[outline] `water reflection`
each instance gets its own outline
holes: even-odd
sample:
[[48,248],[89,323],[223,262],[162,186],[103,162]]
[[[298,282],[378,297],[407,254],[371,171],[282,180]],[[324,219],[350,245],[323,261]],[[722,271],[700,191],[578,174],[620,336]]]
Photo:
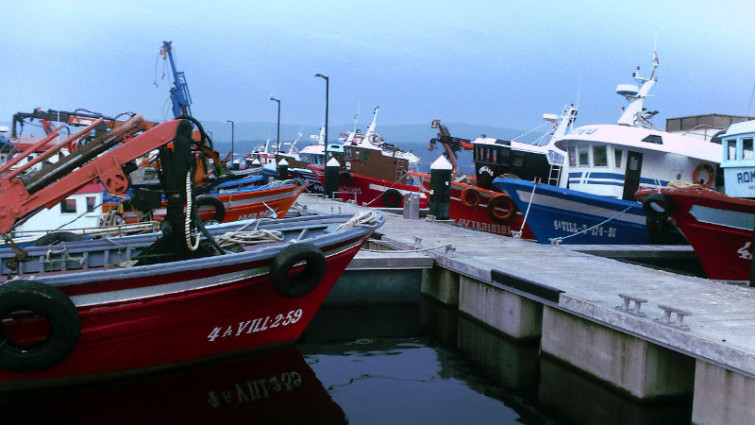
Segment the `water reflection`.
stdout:
[[541,377],[539,388],[539,400],[542,405],[554,408],[575,423],[587,425],[597,424],[636,425],[657,425],[689,424],[691,420],[691,400],[680,400],[651,403],[642,403],[623,394],[547,356],[543,356],[540,363]]
[[0,417],[3,425],[10,424],[228,424],[242,423],[289,424],[347,424],[343,410],[334,402],[296,347],[213,363],[205,363],[196,368],[173,371],[169,374],[155,374],[127,381],[117,381],[92,387],[59,390],[45,394],[35,393],[10,402],[6,396],[0,404]]

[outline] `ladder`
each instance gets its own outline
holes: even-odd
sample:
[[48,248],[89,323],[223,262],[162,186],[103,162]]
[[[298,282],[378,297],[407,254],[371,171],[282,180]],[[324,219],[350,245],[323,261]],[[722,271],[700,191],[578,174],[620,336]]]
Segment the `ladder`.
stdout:
[[559,186],[560,179],[561,173],[563,166],[555,164],[551,164],[549,172],[548,184],[554,186]]

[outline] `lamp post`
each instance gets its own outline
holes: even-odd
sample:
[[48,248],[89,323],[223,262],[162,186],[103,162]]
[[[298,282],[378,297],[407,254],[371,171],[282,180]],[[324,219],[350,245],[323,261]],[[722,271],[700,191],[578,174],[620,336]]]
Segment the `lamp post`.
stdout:
[[276,142],[277,144],[275,156],[276,160],[276,164],[277,164],[278,158],[278,154],[280,151],[280,113],[281,101],[278,99],[274,98],[274,97],[272,93],[269,100],[277,102],[277,137]]
[[325,134],[324,147],[325,161],[327,164],[328,158],[328,143],[327,145],[328,137],[328,115],[329,81],[329,77],[319,73],[314,76],[316,77],[323,78],[326,83],[326,91],[325,114]]
[[231,160],[230,158],[231,163],[231,167],[233,167],[233,161],[234,143],[235,123],[231,120],[227,120],[228,123],[231,123],[232,127],[232,131],[231,150]]

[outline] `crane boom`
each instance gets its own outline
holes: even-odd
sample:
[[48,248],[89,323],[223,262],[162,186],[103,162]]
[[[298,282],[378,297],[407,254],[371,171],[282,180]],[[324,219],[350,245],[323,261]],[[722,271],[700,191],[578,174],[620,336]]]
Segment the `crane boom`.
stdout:
[[164,41],[163,46],[160,53],[165,59],[166,55],[170,63],[174,81],[174,85],[170,90],[174,117],[185,116],[192,116],[190,106],[192,102],[184,72],[177,71],[172,49],[172,41]]

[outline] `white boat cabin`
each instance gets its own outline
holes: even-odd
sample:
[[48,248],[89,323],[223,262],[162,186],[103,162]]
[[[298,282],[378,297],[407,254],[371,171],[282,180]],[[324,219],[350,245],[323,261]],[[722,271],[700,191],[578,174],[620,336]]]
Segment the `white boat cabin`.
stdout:
[[697,183],[709,187],[715,185],[715,173],[721,157],[721,145],[715,142],[666,132],[660,130],[614,124],[579,127],[554,143],[568,153],[568,172],[563,174],[559,186],[593,194],[631,200],[639,187],[665,187],[669,181],[678,180]]
[[568,153],[568,172],[562,174],[559,186],[593,194],[628,200],[634,200],[634,194],[639,187],[664,187],[670,181],[679,180],[698,183],[708,187],[715,185],[717,168],[721,157],[721,146],[717,139],[710,140],[664,131],[653,126],[649,121],[657,112],[644,109],[644,100],[657,80],[655,73],[658,63],[656,55],[651,75],[647,77],[640,75],[639,66],[632,76],[640,86],[620,83],[615,91],[629,102],[616,124],[582,126],[553,142]]
[[725,193],[730,196],[749,198],[755,198],[755,120],[732,124],[727,131],[721,137],[723,148],[723,156],[721,164],[723,171]]

